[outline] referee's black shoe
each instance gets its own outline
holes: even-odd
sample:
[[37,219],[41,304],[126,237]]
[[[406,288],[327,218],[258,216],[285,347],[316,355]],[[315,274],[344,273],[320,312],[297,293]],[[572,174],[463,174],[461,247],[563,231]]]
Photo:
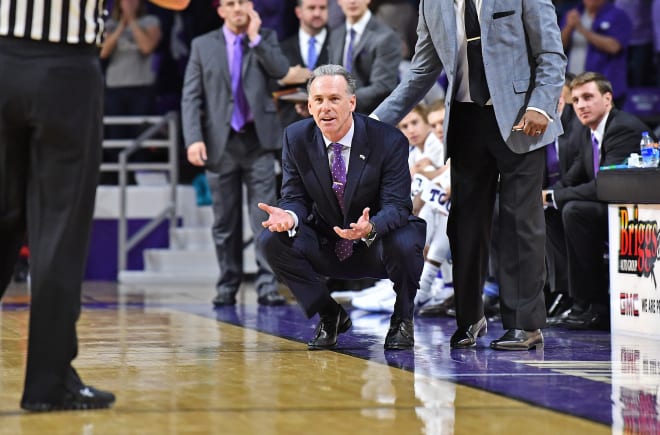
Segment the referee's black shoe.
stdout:
[[23,400],[20,407],[27,411],[42,412],[53,411],[76,410],[85,410],[109,408],[115,401],[115,396],[110,392],[99,390],[93,387],[83,385],[76,391],[67,391],[60,400],[52,401],[33,401]]

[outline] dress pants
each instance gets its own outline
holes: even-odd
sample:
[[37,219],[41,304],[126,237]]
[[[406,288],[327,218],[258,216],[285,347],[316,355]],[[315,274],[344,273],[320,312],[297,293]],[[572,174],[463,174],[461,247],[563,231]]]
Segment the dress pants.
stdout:
[[560,293],[569,296],[568,275],[568,268],[566,248],[564,228],[563,226],[561,212],[554,208],[550,207],[545,210],[546,230],[546,260],[549,286],[552,293]]
[[500,305],[504,329],[520,329],[531,330],[540,328],[545,324],[546,316],[543,288],[545,280],[544,249],[545,241],[545,225],[540,192],[545,162],[545,152],[543,148],[524,154],[517,154],[509,149],[501,136],[492,106],[481,107],[472,103],[453,102],[447,139],[451,162],[452,208],[449,216],[448,231],[452,255],[457,325],[462,328],[475,323],[483,316],[482,290],[488,269],[488,256],[494,203],[499,177],[499,261]]
[[593,310],[603,314],[609,314],[609,273],[603,258],[608,238],[608,227],[607,204],[594,201],[569,201],[562,207],[562,217],[566,238],[569,284],[570,294],[573,298],[575,303],[586,309],[590,304]]
[[368,248],[361,240],[355,244],[353,254],[347,259],[340,262],[334,253],[335,239],[329,240],[321,236],[311,227],[303,223],[299,225],[298,231],[295,237],[289,237],[287,232],[276,232],[264,231],[261,236],[261,242],[268,260],[276,274],[290,289],[309,318],[323,309],[329,297],[325,277],[344,279],[358,279],[367,277],[383,279],[388,278],[394,282],[394,289],[397,294],[394,313],[404,319],[413,319],[414,301],[424,261],[423,256],[426,224],[423,220],[415,218],[406,225],[376,239]]
[[248,124],[241,133],[232,132],[229,137],[227,147],[220,158],[218,165],[207,169],[207,178],[213,201],[214,221],[212,231],[220,272],[217,288],[218,293],[236,294],[242,281],[243,270],[243,185],[246,185],[248,210],[250,226],[254,235],[256,259],[258,268],[255,285],[259,297],[277,290],[277,282],[263,254],[258,237],[263,230],[262,222],[268,218],[267,214],[258,208],[257,203],[275,204],[276,199],[274,165],[274,153],[261,147],[253,124]]
[[75,389],[83,385],[70,364],[77,354],[76,322],[80,312],[81,286],[84,274],[99,171],[102,138],[103,84],[97,49],[0,38],[0,172],[0,293],[5,291],[27,225],[31,258],[31,297],[27,365],[23,401],[46,402],[60,400],[66,387]]

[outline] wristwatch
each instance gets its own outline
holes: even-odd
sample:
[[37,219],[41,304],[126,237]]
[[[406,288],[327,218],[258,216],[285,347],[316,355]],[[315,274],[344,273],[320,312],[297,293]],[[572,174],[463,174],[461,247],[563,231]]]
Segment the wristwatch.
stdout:
[[377,232],[375,223],[371,220],[369,222],[371,225],[371,231],[367,234],[363,240],[366,244],[368,247],[372,244],[375,239],[377,235]]

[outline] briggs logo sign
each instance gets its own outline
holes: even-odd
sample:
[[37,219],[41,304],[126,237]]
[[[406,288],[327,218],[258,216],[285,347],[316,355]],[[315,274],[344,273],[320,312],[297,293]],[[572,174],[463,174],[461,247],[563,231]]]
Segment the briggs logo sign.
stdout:
[[618,263],[618,269],[619,273],[634,274],[641,277],[651,277],[654,282],[654,287],[658,288],[654,271],[655,262],[660,258],[659,246],[660,242],[659,226],[657,221],[640,221],[639,216],[638,207],[634,205],[631,220],[627,207],[619,207],[619,239],[620,245]]

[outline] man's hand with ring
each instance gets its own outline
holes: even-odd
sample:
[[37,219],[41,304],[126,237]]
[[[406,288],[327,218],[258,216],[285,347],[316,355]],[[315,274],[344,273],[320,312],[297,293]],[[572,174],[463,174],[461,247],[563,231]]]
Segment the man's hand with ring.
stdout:
[[513,131],[521,131],[530,136],[541,136],[545,131],[549,122],[548,118],[540,112],[533,110],[527,110],[518,124],[513,127]]

